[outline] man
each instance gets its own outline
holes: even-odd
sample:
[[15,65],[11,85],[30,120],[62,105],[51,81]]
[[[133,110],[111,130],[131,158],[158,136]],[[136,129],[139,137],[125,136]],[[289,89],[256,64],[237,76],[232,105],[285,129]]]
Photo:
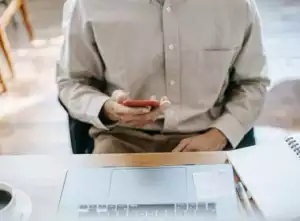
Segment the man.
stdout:
[[[243,137],[252,127],[262,108],[266,91],[269,81],[264,72],[266,61],[262,43],[260,20],[254,0],[90,0],[68,0],[64,7],[64,40],[57,71],[57,78],[60,98],[72,116],[93,126],[90,132],[95,141],[95,153],[163,152],[168,151],[180,152],[195,151],[216,151],[237,147]],[[128,99],[151,99],[161,99],[161,107],[153,110],[146,108],[131,108],[121,105],[122,101]],[[100,82],[101,86],[95,86],[94,82]]]

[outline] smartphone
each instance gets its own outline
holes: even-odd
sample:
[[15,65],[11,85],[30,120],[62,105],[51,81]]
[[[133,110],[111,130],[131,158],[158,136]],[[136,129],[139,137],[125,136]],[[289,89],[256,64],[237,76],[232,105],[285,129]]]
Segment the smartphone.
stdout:
[[129,107],[137,107],[135,108],[142,107],[147,107],[156,108],[160,106],[160,102],[155,100],[127,100],[121,103],[124,104],[122,105]]

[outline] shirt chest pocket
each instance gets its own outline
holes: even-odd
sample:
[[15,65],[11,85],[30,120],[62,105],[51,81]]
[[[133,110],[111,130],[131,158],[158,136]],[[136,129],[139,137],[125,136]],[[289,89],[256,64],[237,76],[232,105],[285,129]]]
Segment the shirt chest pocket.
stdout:
[[202,109],[203,112],[210,110],[218,100],[222,97],[225,90],[226,85],[228,81],[229,74],[229,70],[235,58],[237,53],[237,49],[205,49],[197,52],[197,63],[194,67],[195,70],[190,70],[190,73],[193,73],[193,78],[187,77],[190,79],[186,79],[190,82],[190,86],[184,91],[184,95],[185,101],[190,101],[189,105],[194,107],[198,109]]

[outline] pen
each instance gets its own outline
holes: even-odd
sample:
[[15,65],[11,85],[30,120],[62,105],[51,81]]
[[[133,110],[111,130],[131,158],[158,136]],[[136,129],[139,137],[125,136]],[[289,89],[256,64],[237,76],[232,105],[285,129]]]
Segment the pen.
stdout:
[[240,182],[238,182],[237,185],[237,191],[240,198],[244,207],[245,207],[246,213],[251,216],[253,216],[255,213],[252,208],[252,206],[249,199],[245,189],[242,183]]

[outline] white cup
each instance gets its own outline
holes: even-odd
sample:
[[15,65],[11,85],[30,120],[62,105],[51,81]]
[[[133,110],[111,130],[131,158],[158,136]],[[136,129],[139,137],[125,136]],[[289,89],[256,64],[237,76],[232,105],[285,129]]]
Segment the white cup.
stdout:
[[0,182],[0,191],[5,191],[11,194],[11,200],[1,209],[0,207],[0,221],[14,221],[14,212],[16,205],[16,195],[14,189],[9,185],[5,183]]

